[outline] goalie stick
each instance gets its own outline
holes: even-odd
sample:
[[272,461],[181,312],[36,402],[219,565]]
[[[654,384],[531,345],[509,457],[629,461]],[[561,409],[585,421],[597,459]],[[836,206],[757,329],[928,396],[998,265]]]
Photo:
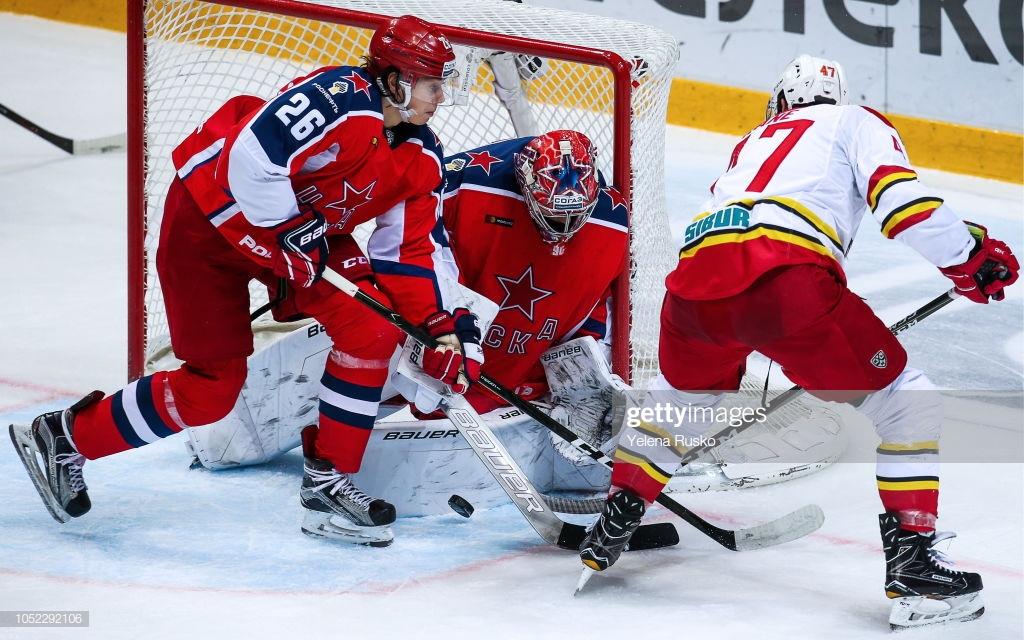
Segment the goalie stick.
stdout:
[[[457,429],[504,491],[534,529],[546,541],[565,549],[578,550],[586,535],[586,527],[561,520],[544,502],[540,494],[503,445],[494,435],[486,423],[461,396],[452,394],[444,398],[443,412]],[[413,325],[400,315],[364,293],[353,282],[329,268],[325,268],[324,279],[381,315],[422,345],[433,347],[438,343],[419,327]],[[678,534],[672,523],[657,523],[639,527],[627,550],[642,550],[673,546],[679,542]]]
[[[784,543],[801,537],[818,529],[823,522],[824,516],[820,508],[815,505],[808,505],[773,521],[744,529],[732,530],[716,527],[665,494],[661,494],[656,501],[704,534],[730,550],[740,551],[756,549]],[[604,453],[588,444],[560,423],[550,417],[530,402],[524,400],[486,375],[481,375],[479,382],[497,397],[514,407],[519,409],[567,441],[583,453],[609,467],[613,462]],[[334,270],[328,268],[324,270],[323,278],[351,297],[357,300],[421,343],[429,345],[432,341],[422,329],[412,324],[396,312],[361,291],[356,285]],[[639,550],[642,539],[635,538],[645,527],[640,527],[631,540],[631,548]],[[564,523],[568,527],[581,527]],[[660,525],[645,525],[652,528]],[[529,520],[530,515],[524,512]]]
[[48,130],[20,115],[4,105],[0,103],[0,114],[36,135],[66,152],[73,155],[82,155],[100,153],[106,153],[125,149],[128,140],[125,133],[102,137],[78,140],[59,135]]

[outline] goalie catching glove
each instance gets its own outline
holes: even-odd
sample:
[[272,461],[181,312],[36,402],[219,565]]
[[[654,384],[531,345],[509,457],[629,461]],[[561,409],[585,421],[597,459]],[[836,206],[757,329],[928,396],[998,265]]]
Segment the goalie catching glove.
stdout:
[[1006,244],[989,236],[986,227],[971,222],[965,221],[969,231],[976,241],[976,245],[967,261],[959,265],[940,268],[940,271],[954,282],[957,293],[976,303],[987,304],[990,298],[997,301],[1003,300],[1004,295],[1003,289],[1017,280],[1020,266],[1017,259]]
[[311,208],[303,214],[285,223],[285,229],[277,235],[279,248],[272,257],[272,269],[275,274],[290,281],[300,287],[310,287],[322,277],[327,261],[329,250],[327,240],[328,225],[324,217],[318,212]]
[[453,314],[443,310],[427,318],[423,325],[429,335],[439,343],[437,347],[423,349],[422,368],[424,372],[436,379],[443,381],[454,393],[463,394],[469,389],[469,385],[479,379],[481,368],[484,358],[480,344],[481,334],[477,317],[466,308],[456,308]]

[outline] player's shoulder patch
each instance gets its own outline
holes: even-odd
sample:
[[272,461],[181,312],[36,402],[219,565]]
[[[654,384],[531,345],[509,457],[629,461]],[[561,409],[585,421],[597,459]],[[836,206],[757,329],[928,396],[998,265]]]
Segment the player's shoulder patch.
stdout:
[[[327,121],[332,122],[354,113],[382,118],[382,100],[379,90],[374,82],[361,67],[335,66],[320,69],[310,75],[300,83],[303,92]],[[294,111],[303,105],[295,103],[293,97],[289,97]]]
[[587,224],[595,224],[623,232],[628,232],[629,214],[625,199],[619,191],[613,187],[605,187],[600,193],[597,204]]
[[444,168],[446,172],[461,172],[467,164],[468,160],[463,157],[450,157],[445,159]]

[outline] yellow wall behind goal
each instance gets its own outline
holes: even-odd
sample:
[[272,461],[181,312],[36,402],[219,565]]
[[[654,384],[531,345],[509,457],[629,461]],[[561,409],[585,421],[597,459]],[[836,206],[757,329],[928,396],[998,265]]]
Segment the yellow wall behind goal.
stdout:
[[[1024,184],[1024,136],[1017,134],[898,114],[886,114],[900,132],[913,163],[919,166]],[[762,121],[768,94],[676,77],[672,83],[667,116],[667,123],[724,133],[741,135]],[[124,32],[126,28],[126,0],[0,0],[0,10]],[[281,42],[283,46],[303,46],[299,43]],[[530,96],[543,101],[544,96]]]

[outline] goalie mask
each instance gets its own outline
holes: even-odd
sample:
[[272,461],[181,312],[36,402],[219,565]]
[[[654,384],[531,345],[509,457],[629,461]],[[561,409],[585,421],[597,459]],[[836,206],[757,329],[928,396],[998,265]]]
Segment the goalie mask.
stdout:
[[515,174],[529,212],[545,241],[551,243],[565,243],[587,222],[597,203],[600,188],[595,165],[597,152],[592,142],[583,133],[567,130],[556,130],[535,138],[515,155]]
[[[413,98],[437,105],[454,105],[455,85],[458,74],[456,67],[456,57],[451,44],[436,26],[415,16],[405,15],[390,20],[376,31],[371,38],[366,64],[367,71],[374,76],[386,100],[401,111],[403,121],[415,114],[408,107]],[[401,100],[397,100],[388,87],[386,79],[389,73],[396,70],[403,95]]]
[[804,54],[791,61],[787,66],[772,92],[766,110],[766,120],[792,108],[814,104],[825,104],[844,105],[848,104],[846,79],[842,66],[837,62]]

